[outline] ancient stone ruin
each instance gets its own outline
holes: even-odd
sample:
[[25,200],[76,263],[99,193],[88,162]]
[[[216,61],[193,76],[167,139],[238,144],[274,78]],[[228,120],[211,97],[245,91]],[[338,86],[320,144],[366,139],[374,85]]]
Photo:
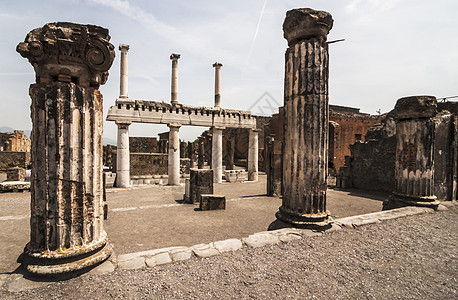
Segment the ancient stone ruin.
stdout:
[[284,185],[282,205],[276,215],[279,222],[271,224],[271,229],[284,226],[281,222],[290,226],[313,228],[325,228],[329,226],[331,221],[329,213],[326,209],[327,169],[328,113],[328,46],[326,42],[327,35],[333,24],[333,19],[329,13],[310,9],[295,9],[287,12],[283,26],[284,36],[288,42],[288,48],[285,55],[284,127],[283,164],[283,175]]
[[109,43],[110,37],[107,29],[92,25],[83,25],[59,22],[47,24],[30,32],[22,43],[17,46],[17,51],[31,63],[36,73],[36,83],[30,85],[32,129],[32,151],[30,240],[25,248],[21,263],[28,272],[46,275],[73,271],[94,265],[109,257],[111,250],[103,225],[102,139],[103,127],[103,107],[102,94],[98,91],[99,86],[107,81],[109,69],[114,59],[115,54],[113,45]]

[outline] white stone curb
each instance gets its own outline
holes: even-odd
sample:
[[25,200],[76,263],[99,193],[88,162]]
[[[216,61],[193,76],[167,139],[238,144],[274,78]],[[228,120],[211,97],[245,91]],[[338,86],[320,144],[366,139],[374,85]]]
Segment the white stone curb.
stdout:
[[[305,229],[287,228],[270,231],[266,231],[255,233],[245,238],[239,239],[230,239],[203,244],[198,244],[190,247],[178,246],[126,254],[117,256],[117,267],[120,269],[130,270],[156,266],[190,259],[194,256],[201,258],[205,258],[232,251],[236,251],[244,247],[250,247],[255,248],[305,238],[320,236],[324,233],[328,233],[336,231],[342,228],[355,228],[364,225],[378,223],[382,221],[399,218],[406,216],[434,212],[434,209],[423,207],[404,207],[390,210],[336,219],[331,228],[323,232],[319,232]],[[448,204],[440,206],[438,210],[447,210],[448,207],[456,204]]]

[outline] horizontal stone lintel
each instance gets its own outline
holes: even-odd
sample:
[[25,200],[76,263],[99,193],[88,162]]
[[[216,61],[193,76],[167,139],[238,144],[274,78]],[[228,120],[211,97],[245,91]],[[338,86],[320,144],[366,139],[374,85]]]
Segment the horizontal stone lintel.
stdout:
[[119,122],[130,121],[136,123],[143,123],[164,124],[177,123],[184,125],[210,127],[237,128],[245,128],[256,129],[256,118],[248,111],[210,107],[196,106],[180,104],[173,105],[164,102],[124,99],[117,99],[115,106],[111,106],[107,115],[107,121],[112,121]]

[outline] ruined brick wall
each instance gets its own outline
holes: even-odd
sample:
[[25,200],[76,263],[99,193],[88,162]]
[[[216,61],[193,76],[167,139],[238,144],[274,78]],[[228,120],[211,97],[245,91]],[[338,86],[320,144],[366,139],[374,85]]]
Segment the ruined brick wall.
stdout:
[[381,117],[355,112],[358,109],[348,108],[348,111],[342,110],[340,106],[337,111],[336,106],[330,106],[330,111],[329,120],[338,124],[338,126],[334,127],[334,136],[329,136],[330,145],[334,147],[329,149],[328,148],[329,157],[333,162],[336,170],[339,170],[345,163],[345,155],[351,155],[350,149],[350,145],[358,141],[363,141],[368,129],[381,121]]
[[153,137],[129,137],[129,149],[130,153],[159,153],[158,142],[157,138]]
[[7,169],[15,167],[19,167],[27,169],[30,165],[30,152],[8,152],[0,151],[0,170],[7,170]]
[[151,175],[166,175],[168,171],[168,154],[148,153],[130,153],[130,176]]
[[0,133],[0,151],[4,151],[25,152],[30,152],[31,146],[31,142],[29,138],[25,135],[23,131],[17,130],[13,131],[15,132]]

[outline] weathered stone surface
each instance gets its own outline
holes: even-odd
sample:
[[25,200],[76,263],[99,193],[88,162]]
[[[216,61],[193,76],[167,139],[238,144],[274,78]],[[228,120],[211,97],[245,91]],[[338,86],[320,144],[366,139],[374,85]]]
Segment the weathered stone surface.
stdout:
[[17,167],[27,168],[30,164],[31,157],[30,152],[10,152],[0,151],[0,170],[6,170],[10,168]]
[[211,244],[198,244],[191,247],[192,250],[196,256],[201,258],[205,258],[217,255],[221,254],[220,253],[214,246],[213,243],[209,243]]
[[109,42],[108,30],[97,26],[68,23],[51,23],[29,32],[24,43],[18,45],[17,50],[22,56],[27,57],[35,69],[37,83],[30,86],[32,127],[31,218],[30,226],[31,230],[30,241],[25,247],[23,265],[28,272],[46,275],[75,271],[99,263],[109,257],[111,252],[103,226],[102,136],[103,130],[103,99],[98,87],[106,82],[109,70],[114,58],[114,47]]
[[172,262],[172,260],[169,253],[168,252],[164,252],[155,255],[151,257],[146,258],[145,262],[148,267],[152,267],[160,265],[167,264]]
[[248,173],[244,170],[227,170],[226,169],[225,174],[226,181],[231,182],[243,182],[247,180],[248,178]]
[[396,102],[395,109],[396,113],[396,117],[400,119],[423,118],[427,118],[435,116],[437,113],[437,102],[436,97],[432,96],[412,96],[408,97],[401,98]]
[[283,178],[284,192],[282,205],[276,215],[277,219],[295,226],[306,227],[321,227],[330,225],[329,213],[326,209],[327,170],[328,164],[327,150],[328,134],[328,66],[328,46],[326,42],[326,36],[332,25],[332,18],[330,14],[309,9],[296,9],[288,12],[284,24],[284,36],[288,41],[289,47],[285,54],[284,120],[283,171]]
[[319,37],[323,37],[326,39],[327,35],[332,28],[333,24],[332,16],[328,12],[315,10],[308,8],[292,9],[286,13],[286,17],[283,26],[284,38],[287,40],[290,47],[302,40]]
[[145,267],[145,258],[143,257],[138,257],[127,260],[122,260],[118,261],[118,268],[120,269],[129,270],[140,269]]
[[0,192],[10,192],[21,191],[30,190],[30,182],[18,181],[8,181],[0,183]]
[[242,239],[242,242],[251,247],[261,247],[266,245],[275,244],[281,242],[280,238],[276,235],[269,232],[259,232],[261,233],[256,233],[247,237]]
[[213,170],[203,169],[190,169],[190,203],[200,203],[201,195],[204,194],[213,194],[214,189],[213,184]]
[[231,251],[235,251],[241,248],[242,248],[243,245],[241,240],[237,239],[226,239],[228,240],[218,241],[213,243],[214,247],[221,253]]
[[45,83],[55,81],[59,81],[74,82],[82,86],[90,86],[96,88],[107,81],[109,68],[110,68],[115,56],[114,47],[109,41],[110,37],[107,29],[98,26],[90,25],[83,25],[65,22],[59,22],[55,23],[49,23],[42,27],[32,30],[27,36],[24,42],[18,44],[17,51],[24,57],[28,59],[35,69],[37,79],[37,83]]
[[181,261],[190,259],[192,256],[192,250],[189,248],[185,249],[179,249],[170,251],[170,255],[172,259],[172,261],[176,262],[177,261]]
[[7,181],[24,181],[25,179],[25,169],[20,167],[15,167],[7,170]]
[[203,194],[202,193],[199,205],[200,210],[224,210],[226,207],[226,197],[223,195]]

